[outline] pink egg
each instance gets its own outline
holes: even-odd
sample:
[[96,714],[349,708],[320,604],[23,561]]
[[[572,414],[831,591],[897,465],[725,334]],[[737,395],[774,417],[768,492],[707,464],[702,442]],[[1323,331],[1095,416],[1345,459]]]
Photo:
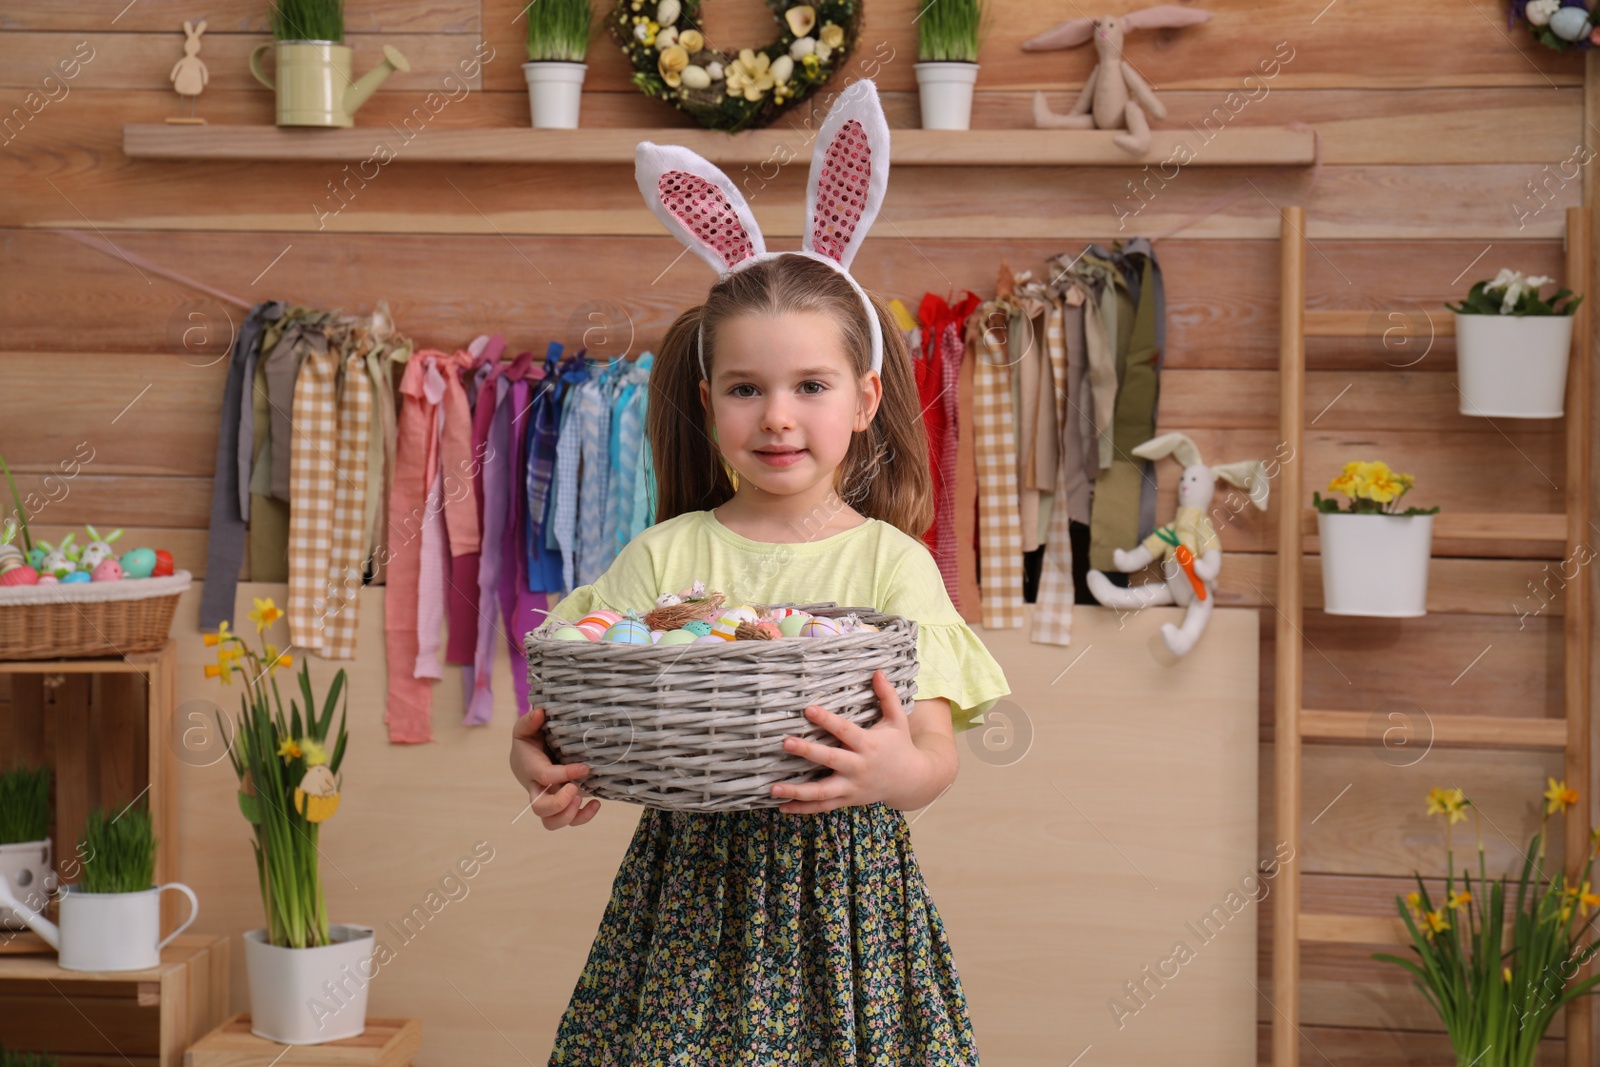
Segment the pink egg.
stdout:
[[592,641],[602,640],[609,625],[593,620],[586,620],[577,624],[576,628]]
[[38,584],[43,585],[50,585],[59,584],[59,580],[54,574],[43,574],[39,576]]
[[651,643],[659,643],[665,631],[659,630],[650,630]]
[[124,575],[121,567],[117,560],[109,558],[104,560],[93,569],[91,577],[94,582],[121,580]]
[[756,624],[758,629],[768,634],[769,637],[774,639],[783,638],[783,633],[777,623],[769,621],[763,621]]
[[708,642],[721,644],[724,643],[724,639],[714,634],[708,634],[696,638],[693,643],[703,643]]
[[602,632],[623,617],[620,613],[603,609],[592,612],[577,623],[580,627],[585,623],[595,622],[601,624]]
[[31,567],[24,565],[8,570],[0,575],[0,586],[12,586],[35,585],[39,583],[39,574]]

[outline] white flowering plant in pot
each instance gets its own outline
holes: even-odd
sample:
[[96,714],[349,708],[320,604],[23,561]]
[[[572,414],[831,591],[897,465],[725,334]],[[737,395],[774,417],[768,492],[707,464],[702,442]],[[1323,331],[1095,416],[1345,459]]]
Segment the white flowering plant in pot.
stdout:
[[1563,413],[1574,313],[1584,297],[1563,287],[1546,299],[1538,290],[1554,281],[1551,277],[1531,275],[1505,268],[1493,278],[1474,283],[1464,300],[1445,306],[1454,313],[1461,414],[1518,418],[1559,418]]

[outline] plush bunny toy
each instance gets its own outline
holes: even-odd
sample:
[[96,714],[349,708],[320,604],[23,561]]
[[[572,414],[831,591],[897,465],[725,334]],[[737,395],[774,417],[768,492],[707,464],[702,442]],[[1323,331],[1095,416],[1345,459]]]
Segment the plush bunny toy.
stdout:
[[1174,656],[1182,657],[1193,648],[1206,627],[1215,599],[1214,590],[1222,559],[1221,544],[1208,515],[1218,477],[1245,490],[1257,508],[1265,511],[1269,487],[1264,463],[1254,460],[1207,467],[1193,441],[1182,433],[1168,433],[1131,449],[1133,455],[1153,460],[1172,454],[1184,467],[1178,487],[1178,504],[1174,521],[1156,529],[1134,550],[1114,549],[1113,560],[1120,572],[1134,572],[1160,560],[1165,580],[1124,589],[1116,586],[1099,570],[1088,570],[1087,584],[1098,601],[1106,607],[1131,608],[1174,604],[1188,609],[1181,627],[1166,622],[1160,629],[1165,643]]
[[1166,109],[1146,82],[1122,57],[1124,36],[1128,30],[1195,25],[1211,19],[1211,12],[1173,5],[1160,5],[1132,11],[1122,16],[1083,17],[1071,19],[1022,43],[1022,50],[1039,51],[1073,47],[1094,39],[1098,62],[1086,80],[1071,110],[1063,116],[1050,111],[1043,92],[1034,93],[1034,120],[1036,128],[1123,129],[1112,141],[1129,153],[1142,154],[1149,149],[1150,135],[1146,112],[1158,120],[1166,117]]

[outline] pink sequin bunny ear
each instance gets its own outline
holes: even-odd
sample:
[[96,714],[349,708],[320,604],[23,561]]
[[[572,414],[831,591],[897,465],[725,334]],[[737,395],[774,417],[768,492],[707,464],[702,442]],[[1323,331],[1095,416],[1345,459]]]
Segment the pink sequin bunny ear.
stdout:
[[862,78],[848,86],[830,111],[817,136],[809,179],[802,249],[828,256],[847,271],[877,215],[886,192],[889,167],[889,128],[873,81]]
[[636,146],[636,181],[649,208],[674,235],[722,276],[739,264],[765,252],[765,243],[748,205],[735,184],[723,171],[690,149],[676,145],[658,145],[645,140]]

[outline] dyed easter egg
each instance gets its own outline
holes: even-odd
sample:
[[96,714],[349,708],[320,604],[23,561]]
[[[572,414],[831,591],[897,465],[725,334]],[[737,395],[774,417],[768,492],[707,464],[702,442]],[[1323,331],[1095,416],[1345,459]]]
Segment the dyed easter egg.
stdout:
[[1586,34],[1589,28],[1587,11],[1581,7],[1568,7],[1564,6],[1553,13],[1547,22],[1552,33],[1566,41],[1575,41]]
[[650,631],[650,635],[651,643],[658,644],[666,631],[656,629]]
[[566,626],[556,629],[552,635],[554,639],[572,641],[586,641],[590,639],[581,629],[573,626]]
[[769,621],[761,621],[756,624],[757,628],[768,634],[769,637],[775,639],[784,637],[779,624]]
[[712,627],[711,623],[704,620],[692,620],[684,624],[682,628],[697,637],[707,636],[711,634]]
[[44,573],[39,575],[37,584],[42,585],[50,585],[59,584],[59,579],[53,574]]
[[42,547],[35,546],[26,553],[26,561],[29,566],[33,568],[36,572],[41,570],[46,552]]
[[833,619],[822,616],[817,616],[807,620],[801,631],[801,635],[805,637],[825,637],[838,635],[840,631],[838,626]]
[[137,548],[129,551],[122,556],[120,562],[125,576],[131,578],[146,578],[152,575],[156,562],[156,555],[153,550],[146,548]]
[[156,550],[156,563],[152,571],[152,576],[172,576],[175,572],[175,564],[171,553],[165,550]]
[[0,586],[11,586],[34,585],[39,584],[39,574],[31,567],[23,565],[7,571],[0,575]]
[[605,632],[609,627],[598,622],[580,622],[576,627],[588,640],[595,641],[602,640]]
[[714,634],[707,634],[695,637],[693,643],[709,642],[716,643],[722,643],[725,639]]
[[98,582],[120,580],[124,575],[119,563],[114,559],[107,558],[96,565],[91,574],[92,580]]
[[664,631],[658,643],[662,645],[676,645],[692,643],[700,639],[702,635],[698,635],[686,628]]
[[862,622],[857,624],[855,632],[880,632],[879,627],[870,623]]
[[711,626],[711,633],[728,641],[735,640],[735,631],[741,623],[759,621],[759,614],[749,605],[741,605],[723,612]]
[[600,624],[603,630],[622,619],[622,614],[605,609],[592,612],[579,621],[578,625],[592,622]]
[[793,637],[800,636],[804,626],[813,617],[806,613],[787,615],[779,622],[779,628],[782,635],[786,637]]
[[642,622],[635,619],[621,619],[613,624],[604,632],[603,640],[611,643],[644,645],[651,644],[649,628]]
[[809,617],[809,613],[800,608],[790,607],[775,607],[769,611],[768,616],[772,621],[781,623],[783,619],[793,616],[798,616],[804,618]]
[[74,570],[63,575],[59,580],[64,584],[74,584],[87,583],[92,580],[90,572],[79,570]]
[[15,566],[23,565],[24,560],[23,551],[13,544],[7,543],[0,543],[0,571],[8,570]]

